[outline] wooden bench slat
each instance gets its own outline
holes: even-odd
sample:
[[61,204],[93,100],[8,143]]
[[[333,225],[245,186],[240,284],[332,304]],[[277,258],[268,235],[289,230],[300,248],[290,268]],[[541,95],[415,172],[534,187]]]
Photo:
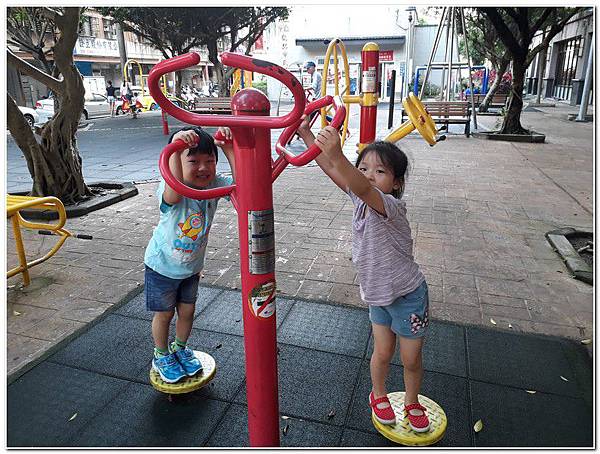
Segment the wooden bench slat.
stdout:
[[[470,102],[466,101],[426,101],[422,103],[424,107],[430,115],[435,124],[465,124],[465,134],[468,138],[470,135],[471,108]],[[405,113],[403,109],[402,114],[402,121],[404,121]]]

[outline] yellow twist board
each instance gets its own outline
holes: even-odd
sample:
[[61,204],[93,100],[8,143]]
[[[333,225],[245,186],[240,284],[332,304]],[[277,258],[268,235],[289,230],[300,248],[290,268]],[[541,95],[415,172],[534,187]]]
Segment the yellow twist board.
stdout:
[[425,446],[433,444],[440,440],[445,433],[447,425],[447,419],[444,411],[436,402],[424,396],[419,395],[419,402],[428,410],[426,412],[430,422],[430,431],[422,433],[415,433],[410,427],[404,411],[404,392],[388,393],[388,397],[397,419],[396,425],[384,425],[378,422],[372,412],[372,421],[376,429],[386,438],[396,443],[409,446]]
[[170,394],[180,394],[192,392],[208,384],[213,378],[216,372],[216,364],[214,358],[206,352],[194,351],[195,356],[199,359],[203,367],[202,371],[191,377],[185,377],[175,383],[170,384],[163,381],[158,373],[152,369],[150,371],[150,381],[153,387],[159,391]]

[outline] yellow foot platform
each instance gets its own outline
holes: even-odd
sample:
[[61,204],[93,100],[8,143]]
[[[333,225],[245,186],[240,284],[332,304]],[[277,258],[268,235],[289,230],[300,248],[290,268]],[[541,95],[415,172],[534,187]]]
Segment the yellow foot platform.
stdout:
[[161,392],[169,394],[180,394],[192,392],[208,384],[213,378],[216,372],[216,364],[214,358],[206,352],[194,351],[195,356],[199,359],[204,369],[194,376],[183,378],[175,383],[167,383],[163,381],[158,373],[152,369],[150,371],[150,382],[154,388]]
[[416,433],[410,427],[404,412],[404,392],[396,392],[387,394],[397,419],[396,425],[384,425],[378,422],[372,412],[372,421],[376,429],[386,438],[396,443],[409,446],[425,446],[433,444],[440,440],[445,433],[447,425],[447,419],[444,411],[436,402],[424,396],[419,395],[419,402],[428,410],[426,412],[430,422],[430,431],[422,433]]

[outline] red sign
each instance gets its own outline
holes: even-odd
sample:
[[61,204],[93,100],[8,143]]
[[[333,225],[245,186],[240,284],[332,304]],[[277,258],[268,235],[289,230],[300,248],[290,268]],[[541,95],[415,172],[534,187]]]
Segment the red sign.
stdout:
[[379,61],[382,62],[393,62],[394,60],[393,50],[383,50],[379,52]]

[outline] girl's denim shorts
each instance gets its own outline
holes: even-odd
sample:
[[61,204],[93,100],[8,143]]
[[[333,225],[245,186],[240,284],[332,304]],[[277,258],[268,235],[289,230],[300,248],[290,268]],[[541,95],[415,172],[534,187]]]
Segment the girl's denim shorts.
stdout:
[[147,266],[145,266],[145,288],[146,310],[159,312],[164,311],[169,311],[174,310],[178,303],[191,304],[195,304],[197,297],[199,282],[199,273],[185,279],[173,279],[165,276],[155,271]]
[[369,317],[372,323],[387,326],[396,334],[403,337],[412,338],[418,338],[422,337],[426,334],[429,322],[428,305],[429,307],[428,288],[425,280],[422,284],[409,294],[399,297],[391,304],[386,306],[369,306]]

